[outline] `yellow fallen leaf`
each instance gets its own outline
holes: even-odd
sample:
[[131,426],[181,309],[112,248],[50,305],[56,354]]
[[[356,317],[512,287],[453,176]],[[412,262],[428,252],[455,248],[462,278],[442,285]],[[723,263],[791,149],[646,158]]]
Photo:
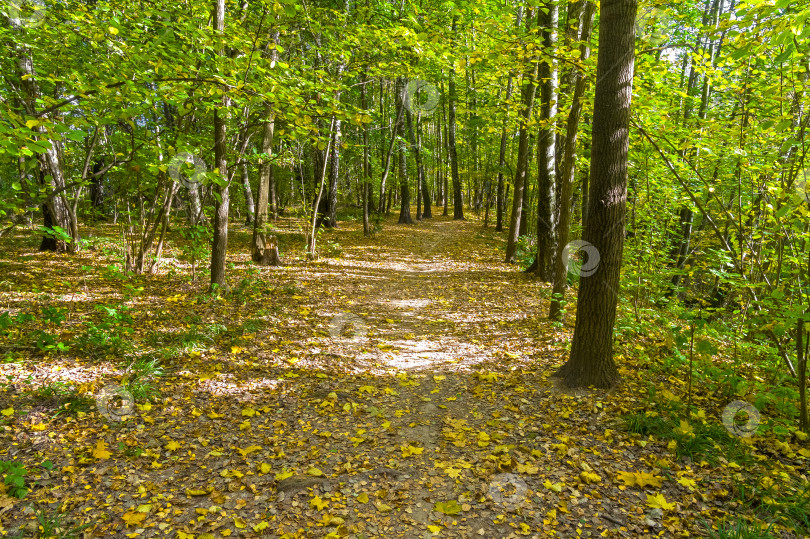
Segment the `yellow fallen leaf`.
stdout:
[[233,520],[235,527],[242,529],[246,527],[248,525],[242,519],[238,517],[234,517]]
[[654,495],[647,494],[647,504],[649,507],[670,510],[674,509],[676,506],[676,504],[667,502],[663,494],[659,493]]
[[172,440],[166,444],[165,448],[170,451],[174,451],[180,448],[181,446],[180,442],[174,441]]
[[242,416],[251,417],[253,417],[257,412],[253,409],[249,407],[242,410],[241,413]]
[[185,494],[188,496],[202,496],[206,495],[210,492],[206,490],[194,489],[185,489]]
[[270,464],[265,463],[261,463],[259,467],[259,469],[262,474],[266,474],[270,472],[272,468]]
[[107,446],[105,442],[99,439],[92,453],[93,457],[100,460],[109,458],[111,456],[111,452],[107,450]]
[[307,474],[316,477],[320,477],[324,476],[324,472],[323,471],[319,469],[314,467],[310,467],[307,471]]
[[694,430],[692,426],[687,422],[681,419],[679,427],[673,429],[674,432],[682,435],[689,436],[694,436]]
[[293,476],[294,472],[291,470],[283,472],[282,472],[275,475],[275,479],[279,481]]
[[546,480],[543,484],[544,487],[555,492],[559,493],[561,492],[564,485],[562,482],[552,483],[548,480]]
[[539,469],[538,467],[529,463],[524,464],[522,463],[518,463],[517,468],[517,472],[519,473],[534,474],[538,473]]
[[269,523],[265,521],[263,521],[252,527],[254,531],[254,532],[258,533],[268,528],[269,527]]
[[595,473],[591,472],[583,472],[579,476],[583,482],[588,484],[601,482],[602,477]]
[[617,473],[617,478],[628,486],[633,486],[644,487],[649,486],[660,487],[662,483],[663,478],[644,472],[627,472],[621,471]]
[[661,393],[667,400],[674,401],[678,401],[681,399],[680,398],[667,389],[664,389]]
[[384,503],[381,502],[377,504],[377,508],[379,512],[385,513],[389,512],[393,509],[388,505]]
[[238,449],[239,453],[243,456],[246,456],[253,452],[258,451],[262,449],[262,447],[257,445],[252,445],[244,449]]
[[413,446],[409,444],[401,446],[402,456],[407,457],[414,455],[421,455],[424,450],[424,448]]
[[369,499],[368,494],[364,492],[357,496],[357,500],[362,503],[368,503]]
[[427,527],[430,532],[434,533],[438,533],[442,530],[441,526],[433,525],[428,525]]
[[328,506],[329,502],[328,500],[323,500],[317,495],[310,500],[310,506],[318,510],[322,510]]
[[696,488],[696,484],[695,480],[690,479],[683,477],[677,480],[677,482],[683,486],[688,488],[689,490],[693,490]]
[[130,512],[125,513],[122,517],[127,526],[133,525],[137,525],[143,522],[146,517],[146,513]]
[[10,416],[14,413],[14,409],[13,407],[9,407],[9,408],[1,410],[0,409],[0,414],[7,417]]

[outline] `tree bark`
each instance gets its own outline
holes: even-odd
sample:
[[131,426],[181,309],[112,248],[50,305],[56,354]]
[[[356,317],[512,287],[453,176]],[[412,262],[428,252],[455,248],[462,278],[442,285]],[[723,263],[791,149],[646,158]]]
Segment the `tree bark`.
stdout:
[[[362,168],[363,172],[362,189],[363,225],[364,237],[370,236],[371,230],[369,220],[369,210],[370,172],[369,149],[369,131],[368,124],[364,122],[362,127],[363,145],[363,159]],[[367,91],[366,86],[369,80],[364,75],[361,82],[361,109],[367,110]]]
[[554,124],[557,111],[558,89],[558,73],[555,59],[557,44],[558,8],[557,2],[549,2],[544,7],[549,13],[541,11],[543,34],[543,46],[552,57],[540,65],[541,103],[541,124],[537,137],[538,198],[537,213],[537,242],[536,273],[543,282],[551,282],[553,269],[552,257],[555,247],[555,237],[556,165],[555,160],[556,132]]
[[252,225],[255,218],[255,207],[250,180],[247,160],[243,160],[241,164],[241,176],[243,187],[245,194],[247,215],[246,220],[246,226]]
[[[254,221],[253,234],[251,244],[251,259],[256,262],[263,260],[266,247],[266,230],[268,219],[268,203],[273,204],[272,213],[275,220],[277,210],[274,199],[275,190],[272,158],[275,121],[275,113],[269,104],[265,109],[265,122],[263,128],[263,136],[261,146],[262,160],[259,170],[258,207]],[[271,61],[276,59],[277,51],[274,47],[271,54]],[[274,42],[277,42],[279,33],[274,31]]]
[[[449,88],[448,117],[448,147],[451,164],[451,169],[453,189],[454,211],[454,220],[464,220],[463,207],[463,202],[458,167],[458,161],[456,143],[456,102],[457,100],[455,78],[455,68],[451,65],[448,82]],[[457,24],[458,16],[454,16],[452,23],[451,31],[454,36],[457,31]]]
[[335,122],[335,128],[332,134],[333,138],[330,156],[330,175],[329,188],[328,209],[327,218],[325,223],[328,228],[337,228],[337,218],[336,214],[337,206],[338,184],[340,156],[341,130],[341,120],[337,119]]
[[[522,106],[519,118],[519,141],[513,195],[513,205],[508,235],[505,262],[514,264],[519,232],[522,211],[525,182],[528,169],[529,147],[529,129],[528,125],[531,118],[536,90],[536,82],[538,70],[537,54],[532,54],[528,59],[528,64],[525,69],[522,80],[521,100]],[[534,15],[532,10],[527,10],[527,30],[531,30],[531,22]]]
[[[576,73],[571,108],[568,116],[561,169],[560,186],[560,206],[558,211],[557,236],[557,243],[554,261],[553,290],[550,306],[549,317],[553,320],[560,320],[562,316],[562,301],[567,288],[568,260],[564,259],[566,246],[569,241],[571,224],[573,187],[576,173],[575,162],[579,121],[583,105],[586,82],[584,72],[579,68]],[[580,38],[580,57],[584,61],[590,57],[590,51],[589,42],[595,10],[595,5],[591,2],[587,2],[584,16],[582,20],[582,32]]]
[[[214,142],[215,166],[220,177],[219,181],[216,186],[219,196],[215,198],[215,215],[210,269],[211,275],[211,288],[218,287],[223,288],[227,287],[225,271],[228,234],[229,202],[229,193],[227,165],[226,124],[223,114],[227,114],[228,98],[223,97],[223,107],[214,109]],[[214,34],[220,40],[224,32],[225,0],[214,0]],[[217,54],[223,56],[221,47]]]
[[624,218],[627,194],[627,165],[629,145],[629,122],[633,80],[636,0],[602,0],[600,14],[600,30],[595,93],[591,157],[590,202],[588,220],[583,239],[592,245],[600,259],[595,271],[581,278],[572,348],[569,360],[554,374],[570,387],[610,387],[618,383],[620,377],[612,356],[613,346],[613,331],[616,315],[620,272],[624,240]]
[[[406,129],[405,122],[399,120],[399,162],[400,196],[400,214],[398,224],[413,224],[410,211],[410,195],[407,172]],[[397,101],[398,107],[397,117],[401,118],[406,107],[404,103],[405,97],[404,93],[405,87],[405,81],[401,77],[397,82]]]

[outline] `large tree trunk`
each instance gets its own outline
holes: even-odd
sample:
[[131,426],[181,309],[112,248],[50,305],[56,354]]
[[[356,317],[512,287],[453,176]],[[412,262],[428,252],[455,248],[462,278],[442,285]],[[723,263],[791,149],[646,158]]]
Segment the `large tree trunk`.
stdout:
[[[567,289],[568,260],[564,258],[570,253],[565,252],[569,241],[571,225],[573,187],[576,171],[575,163],[578,128],[583,105],[586,81],[582,70],[577,70],[571,107],[567,121],[560,181],[560,206],[558,211],[557,238],[553,279],[553,290],[550,308],[549,317],[554,320],[561,320],[562,310],[562,300]],[[590,49],[589,44],[595,9],[595,5],[591,2],[587,2],[582,23],[580,57],[584,61],[590,57]]]
[[621,379],[612,357],[613,345],[613,330],[616,316],[620,271],[624,240],[624,218],[627,194],[627,165],[629,145],[629,121],[633,78],[636,0],[603,0],[601,4],[599,41],[592,136],[590,201],[587,230],[583,231],[589,258],[596,254],[600,257],[597,267],[593,268],[593,259],[589,260],[587,275],[582,271],[577,307],[577,314],[571,352],[568,360],[555,374],[569,387],[611,387]]
[[[227,285],[225,272],[228,232],[229,204],[229,193],[227,164],[226,129],[226,119],[222,114],[227,114],[228,98],[224,97],[222,109],[216,108],[214,112],[214,147],[216,172],[220,175],[222,184],[215,187],[218,191],[219,196],[215,198],[215,215],[210,269],[211,275],[211,287],[217,286],[224,289]],[[214,0],[214,31],[217,38],[221,39],[224,32],[225,0]],[[220,49],[218,54],[222,55],[224,51]]]
[[[538,64],[536,55],[531,55],[528,59],[528,64],[523,75],[521,95],[522,106],[519,118],[519,137],[518,152],[515,175],[513,197],[513,205],[508,235],[505,262],[514,264],[518,239],[523,203],[524,188],[528,169],[529,153],[529,122],[531,118],[536,90],[536,82],[538,71]],[[534,15],[532,10],[527,10],[527,30],[531,30],[531,22]]]
[[552,280],[556,225],[555,227],[556,175],[555,150],[556,137],[554,123],[557,112],[558,88],[558,76],[555,58],[557,43],[558,9],[556,1],[545,5],[542,11],[547,9],[548,13],[542,13],[543,41],[544,48],[551,54],[551,58],[540,65],[541,95],[541,126],[538,133],[537,150],[538,185],[538,197],[536,274],[541,280],[548,282]]
[[[456,102],[457,100],[454,68],[451,66],[449,73],[448,131],[448,147],[451,164],[451,169],[453,189],[454,211],[454,220],[463,220],[463,202],[458,167],[458,161],[456,143]],[[457,30],[457,22],[458,16],[454,16],[451,29],[453,35],[455,35]]]

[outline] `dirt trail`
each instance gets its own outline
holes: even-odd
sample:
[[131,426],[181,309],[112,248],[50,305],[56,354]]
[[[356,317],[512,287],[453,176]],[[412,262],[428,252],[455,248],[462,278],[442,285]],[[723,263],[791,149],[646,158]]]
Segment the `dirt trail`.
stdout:
[[[323,234],[320,245],[341,251],[311,264],[286,252],[286,267],[250,270],[243,254],[228,257],[245,271],[255,271],[243,293],[263,301],[203,300],[191,293],[180,293],[171,276],[149,278],[142,302],[132,301],[138,339],[160,342],[206,328],[226,326],[207,346],[170,363],[157,403],[136,406],[132,416],[113,423],[94,412],[35,432],[29,426],[47,418],[35,415],[0,435],[12,455],[35,464],[49,458],[60,472],[48,475],[32,493],[0,522],[9,531],[32,525],[33,510],[61,507],[70,520],[96,522],[92,537],[353,537],[469,537],[622,536],[640,537],[647,533],[640,497],[609,485],[581,479],[582,471],[606,469],[601,456],[611,442],[604,425],[607,409],[598,395],[576,396],[555,393],[547,378],[562,358],[565,333],[542,319],[544,286],[502,262],[502,236],[475,223],[439,218],[409,226],[387,224],[381,234],[366,240],[356,222]],[[113,370],[79,360],[51,374],[71,372],[109,384]],[[244,253],[245,231],[234,231],[233,252]],[[25,365],[7,370],[22,375]],[[111,455],[96,450],[102,442]]]

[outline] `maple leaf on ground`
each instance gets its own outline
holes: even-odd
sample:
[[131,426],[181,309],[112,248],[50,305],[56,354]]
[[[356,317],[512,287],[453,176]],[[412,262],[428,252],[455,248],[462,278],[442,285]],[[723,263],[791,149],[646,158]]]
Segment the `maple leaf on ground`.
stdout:
[[659,493],[654,495],[647,494],[647,506],[654,508],[658,508],[667,510],[671,510],[675,508],[677,504],[673,503],[667,502],[663,494]]
[[92,453],[93,457],[100,460],[109,458],[111,456],[111,452],[107,450],[107,445],[103,440],[99,440],[96,445]]
[[133,525],[137,525],[143,522],[146,517],[146,513],[140,512],[134,512],[130,511],[130,512],[125,513],[122,517],[127,526]]
[[664,478],[645,472],[632,472],[618,471],[617,478],[628,486],[637,486],[642,488],[647,486],[660,487]]
[[248,455],[253,452],[258,451],[262,449],[262,446],[254,445],[252,445],[244,449],[238,449],[238,451],[243,457]]
[[434,506],[434,510],[441,513],[448,515],[454,515],[459,513],[463,509],[458,504],[456,500],[450,500],[446,502],[437,502]]
[[408,457],[414,455],[421,455],[425,448],[417,447],[409,444],[400,446],[402,453],[402,457]]

